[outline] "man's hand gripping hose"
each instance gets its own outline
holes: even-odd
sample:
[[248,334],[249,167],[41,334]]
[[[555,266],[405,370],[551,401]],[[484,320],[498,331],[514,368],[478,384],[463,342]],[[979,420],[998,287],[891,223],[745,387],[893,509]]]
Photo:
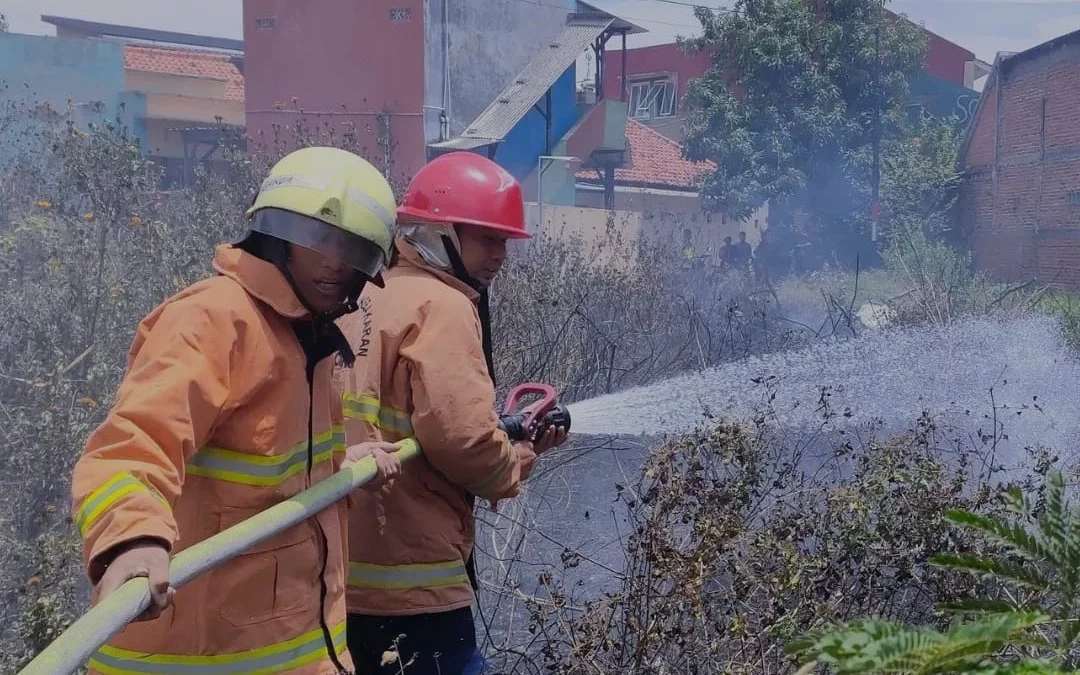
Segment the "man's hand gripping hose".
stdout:
[[[540,383],[524,383],[518,385],[507,394],[503,412],[499,417],[499,427],[506,432],[511,441],[521,469],[521,481],[526,480],[531,473],[537,456],[563,443],[570,429],[571,421],[569,411],[558,403],[555,389],[549,385]],[[518,410],[523,397],[530,394],[541,395],[540,399]],[[497,511],[498,500],[491,502],[491,511]]]
[[[177,589],[197,576],[223,564],[262,542],[311,517],[374,479],[377,474],[376,458],[370,455],[344,467],[331,477],[280,503],[179,553],[172,558],[169,568],[169,580],[172,587]],[[140,576],[129,580],[101,600],[20,671],[17,675],[69,675],[85,665],[91,656],[112,637],[143,615],[152,604],[148,577]],[[407,439],[396,444],[399,449],[392,455],[403,463],[419,454],[419,448],[413,440]]]
[[[555,389],[549,385],[538,383],[524,383],[518,385],[508,393],[500,419],[499,425],[508,435],[512,441],[524,441],[537,442],[546,434],[560,428],[569,433],[571,425],[570,413],[567,408],[558,403]],[[539,394],[541,399],[519,410],[516,409],[524,396],[529,394]]]

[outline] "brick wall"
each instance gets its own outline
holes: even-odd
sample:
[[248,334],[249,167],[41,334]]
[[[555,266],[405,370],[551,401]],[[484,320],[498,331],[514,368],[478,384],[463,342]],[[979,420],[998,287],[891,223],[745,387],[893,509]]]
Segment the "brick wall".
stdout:
[[994,160],[995,119],[997,104],[997,87],[989,83],[981,98],[980,107],[971,134],[971,138],[967,158],[967,167],[982,167],[992,165]]
[[969,241],[978,268],[1003,281],[1019,281],[1033,278],[1058,287],[1080,290],[1080,78],[1080,43],[1051,48],[999,65],[998,80],[987,87],[963,160],[966,175],[957,198],[957,222]]

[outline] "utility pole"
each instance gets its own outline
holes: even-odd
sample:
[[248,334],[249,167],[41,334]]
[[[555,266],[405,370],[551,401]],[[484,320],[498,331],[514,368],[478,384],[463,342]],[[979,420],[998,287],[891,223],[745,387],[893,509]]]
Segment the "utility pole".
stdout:
[[873,135],[872,199],[871,204],[871,241],[876,243],[878,239],[878,221],[880,214],[879,192],[880,188],[880,160],[882,89],[881,82],[881,20],[882,12],[878,11],[874,21],[875,27],[875,54],[874,77],[874,107],[875,111]]

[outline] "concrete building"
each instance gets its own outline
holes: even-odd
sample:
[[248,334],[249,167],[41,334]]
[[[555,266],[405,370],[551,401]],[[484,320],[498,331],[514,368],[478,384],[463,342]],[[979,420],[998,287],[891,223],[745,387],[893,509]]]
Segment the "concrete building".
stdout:
[[236,40],[93,22],[53,16],[42,16],[42,21],[56,26],[57,40],[81,43],[102,42],[121,46],[123,50],[123,100],[133,119],[133,130],[150,156],[158,160],[165,169],[166,186],[182,186],[191,182],[196,164],[212,161],[224,135],[231,133],[239,136],[244,126],[243,42]]
[[56,26],[57,37],[0,34],[0,77],[8,86],[3,96],[14,106],[17,99],[37,105],[45,104],[79,124],[117,119],[151,156],[164,166],[166,187],[189,183],[197,163],[212,160],[223,137],[233,131],[238,136],[244,125],[242,60],[244,47],[240,41],[99,23],[54,16],[42,16],[43,21]]
[[33,117],[67,116],[81,125],[96,120],[117,118],[121,111],[122,93],[124,89],[124,51],[122,45],[98,40],[92,41],[67,40],[46,36],[0,33],[0,116],[6,118],[1,126],[5,145],[21,141]]
[[[627,120],[625,133],[628,145],[627,166],[615,169],[614,209],[640,215],[638,234],[641,238],[655,243],[682,242],[687,236],[697,251],[718,263],[718,253],[726,236],[738,241],[739,232],[746,231],[749,244],[756,246],[767,224],[768,208],[764,206],[745,221],[734,220],[721,213],[714,214],[703,211],[700,196],[700,186],[703,175],[715,168],[711,162],[697,163],[684,159],[681,146],[652,128],[634,120]],[[595,170],[582,170],[577,173],[577,207],[604,208],[603,176]]]
[[607,43],[613,38],[645,30],[585,3],[578,3],[577,11],[567,14],[563,31],[548,42],[462,133],[449,140],[430,144],[429,154],[440,154],[456,150],[479,152],[492,158],[522,181],[526,199],[535,198],[549,204],[574,205],[575,170],[580,167],[596,169],[603,177],[606,208],[614,208],[614,170],[625,164],[625,108],[621,102],[585,100],[575,94],[577,60],[589,49],[594,54],[601,73]]
[[303,4],[281,0],[244,0],[246,107],[249,134],[255,142],[288,142],[302,110],[306,125],[328,126],[350,136],[356,149],[385,169],[396,182],[405,180],[428,159],[427,144],[445,141],[458,134],[490,104],[518,72],[561,33],[574,0],[551,0],[539,3],[498,0],[373,0],[359,4],[350,0],[329,0]]
[[[606,98],[627,100],[629,117],[652,127],[677,142],[683,141],[685,116],[681,103],[692,80],[702,77],[711,68],[712,56],[709,52],[686,54],[674,43],[625,50],[619,54],[611,53],[605,63],[606,73],[603,78],[602,91]],[[912,101],[933,113],[945,116],[955,113],[966,121],[978,98],[978,93],[972,89],[976,80],[986,75],[989,66],[978,60],[973,53],[925,29],[928,43],[924,77],[913,84]]]
[[960,232],[971,247],[978,268],[1004,281],[1032,280],[1080,291],[1080,126],[1077,122],[1077,111],[1080,107],[1080,30],[1016,54],[998,56],[962,146],[960,161],[963,178],[955,211]]

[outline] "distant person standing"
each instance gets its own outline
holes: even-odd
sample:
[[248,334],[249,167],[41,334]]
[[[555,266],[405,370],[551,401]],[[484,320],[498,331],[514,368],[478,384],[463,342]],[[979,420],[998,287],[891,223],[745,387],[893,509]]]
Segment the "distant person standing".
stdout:
[[683,243],[682,254],[684,261],[682,265],[683,269],[690,269],[693,265],[696,253],[692,241],[692,234],[690,229],[683,229]]
[[731,236],[725,236],[719,255],[721,266],[725,268],[732,267],[735,265],[734,256],[734,248]]
[[749,271],[751,263],[753,259],[753,251],[751,246],[747,241],[747,233],[744,231],[739,231],[739,243],[734,246],[734,258],[736,265],[740,270]]

